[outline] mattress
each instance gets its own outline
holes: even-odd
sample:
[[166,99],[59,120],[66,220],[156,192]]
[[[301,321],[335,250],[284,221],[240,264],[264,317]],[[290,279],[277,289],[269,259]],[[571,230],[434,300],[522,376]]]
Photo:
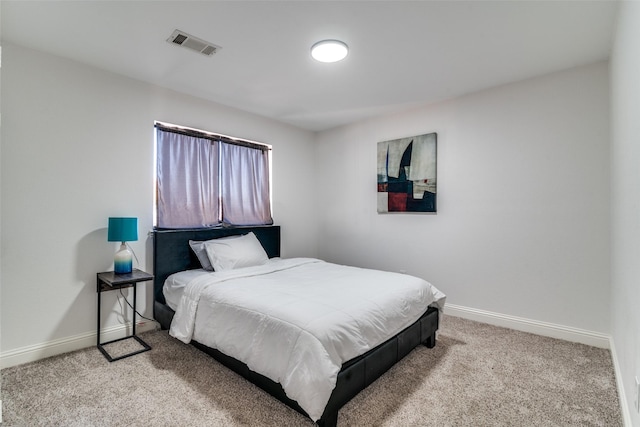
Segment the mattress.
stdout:
[[164,286],[174,303],[179,295],[170,331],[171,335],[186,343],[192,340],[216,349],[247,364],[249,368],[281,384],[287,396],[296,401],[314,422],[320,418],[334,387],[342,364],[372,349],[412,324],[431,306],[443,309],[445,295],[426,281],[409,275],[343,266],[308,258],[271,259],[264,265],[220,272],[191,271],[170,278]]

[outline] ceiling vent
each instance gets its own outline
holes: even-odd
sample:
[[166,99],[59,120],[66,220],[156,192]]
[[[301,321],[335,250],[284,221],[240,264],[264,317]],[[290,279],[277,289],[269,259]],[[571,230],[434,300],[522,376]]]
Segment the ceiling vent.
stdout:
[[221,47],[205,41],[179,30],[175,30],[167,40],[169,42],[198,52],[207,56],[213,56]]

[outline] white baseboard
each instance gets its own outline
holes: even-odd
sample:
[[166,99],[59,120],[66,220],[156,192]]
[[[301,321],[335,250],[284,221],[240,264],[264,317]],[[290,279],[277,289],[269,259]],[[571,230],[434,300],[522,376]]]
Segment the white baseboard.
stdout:
[[[97,333],[91,332],[63,338],[39,344],[32,345],[0,353],[0,369],[36,361],[45,358],[97,345]],[[131,334],[131,323],[107,327],[101,331],[101,342],[107,342]],[[142,321],[136,323],[136,334],[159,328],[158,322],[152,321]]]
[[614,369],[614,373],[615,375],[619,401],[620,401],[621,413],[623,421],[623,425],[626,427],[632,427],[632,423],[630,409],[627,403],[626,392],[625,394],[624,385],[621,379],[622,375],[618,361],[618,358],[613,337],[611,337],[610,342],[610,348]]
[[471,308],[449,304],[445,304],[444,313],[450,315],[493,325],[549,337],[561,339],[568,341],[580,343],[596,347],[610,349],[610,336],[605,334],[549,323]]

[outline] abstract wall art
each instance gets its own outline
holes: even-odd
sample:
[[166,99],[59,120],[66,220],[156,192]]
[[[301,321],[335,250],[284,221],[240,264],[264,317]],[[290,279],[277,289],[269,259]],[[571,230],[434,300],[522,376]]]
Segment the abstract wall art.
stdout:
[[431,133],[422,135],[382,142],[378,142],[377,153],[377,213],[402,212],[436,212],[437,166],[437,133]]

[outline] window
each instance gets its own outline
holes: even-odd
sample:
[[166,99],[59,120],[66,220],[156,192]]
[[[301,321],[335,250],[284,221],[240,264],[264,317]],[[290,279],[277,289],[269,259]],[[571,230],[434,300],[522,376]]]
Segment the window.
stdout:
[[179,228],[210,227],[222,224],[239,226],[246,225],[272,224],[269,180],[270,146],[262,144],[172,125],[156,123],[156,190],[155,225],[160,228]]

